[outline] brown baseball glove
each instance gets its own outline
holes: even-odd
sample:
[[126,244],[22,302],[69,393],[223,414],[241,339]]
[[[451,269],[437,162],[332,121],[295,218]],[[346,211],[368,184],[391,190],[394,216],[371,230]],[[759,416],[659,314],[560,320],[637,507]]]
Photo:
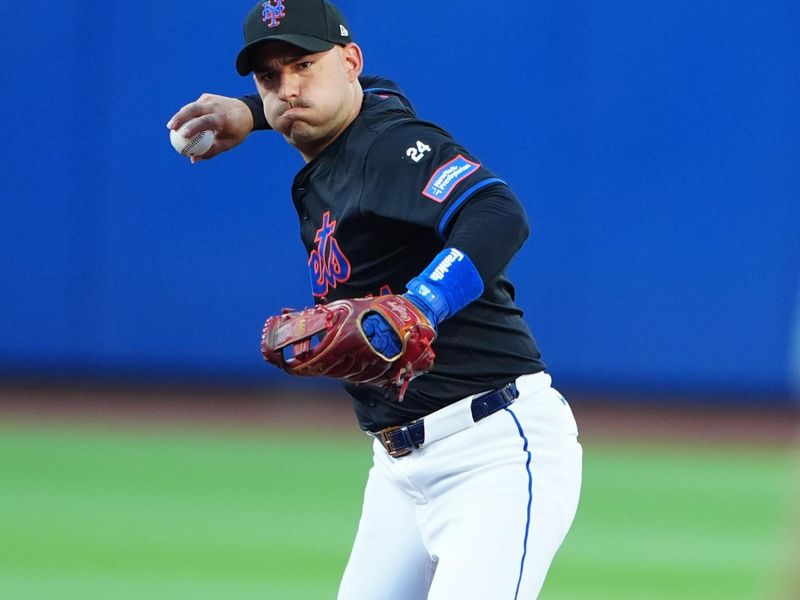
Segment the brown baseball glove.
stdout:
[[[284,309],[282,314],[268,318],[263,328],[261,348],[265,360],[293,375],[302,376],[326,376],[359,384],[368,383],[396,389],[400,401],[410,381],[415,377],[431,369],[435,358],[431,343],[436,339],[436,331],[424,314],[411,302],[400,294],[340,300],[327,304],[301,310]],[[378,313],[397,337],[399,353],[388,356],[375,349],[364,330],[362,320],[373,313]]]

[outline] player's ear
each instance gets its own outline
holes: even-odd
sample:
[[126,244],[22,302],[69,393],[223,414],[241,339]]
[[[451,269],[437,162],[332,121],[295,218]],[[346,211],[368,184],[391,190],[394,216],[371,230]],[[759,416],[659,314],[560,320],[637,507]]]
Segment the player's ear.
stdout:
[[341,55],[349,80],[352,82],[358,79],[363,70],[363,56],[360,47],[354,43],[349,43],[343,47]]

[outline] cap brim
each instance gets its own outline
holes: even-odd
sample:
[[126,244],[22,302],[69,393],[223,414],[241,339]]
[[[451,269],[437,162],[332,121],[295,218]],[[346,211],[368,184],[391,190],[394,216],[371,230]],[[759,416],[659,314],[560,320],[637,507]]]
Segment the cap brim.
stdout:
[[279,34],[265,37],[247,44],[239,53],[236,60],[236,64],[237,72],[244,77],[253,71],[252,58],[255,48],[263,44],[275,41],[281,41],[293,45],[310,52],[321,52],[329,50],[334,47],[334,43],[314,37],[295,34]]

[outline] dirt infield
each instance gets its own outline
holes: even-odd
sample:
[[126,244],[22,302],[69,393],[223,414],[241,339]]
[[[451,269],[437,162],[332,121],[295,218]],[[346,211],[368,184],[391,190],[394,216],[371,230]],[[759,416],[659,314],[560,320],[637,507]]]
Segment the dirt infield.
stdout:
[[[0,419],[7,421],[25,420],[71,422],[86,424],[114,422],[158,426],[179,425],[205,427],[279,429],[359,433],[348,397],[339,388],[253,389],[200,388],[182,385],[154,386],[108,384],[46,384],[26,382],[0,384]],[[635,397],[626,397],[624,403],[616,402],[610,397],[573,393],[569,398],[584,439],[624,439],[653,441],[682,439],[703,443],[750,443],[781,446],[800,444],[800,410],[748,407],[716,407],[672,399],[661,406],[650,397],[639,402]]]

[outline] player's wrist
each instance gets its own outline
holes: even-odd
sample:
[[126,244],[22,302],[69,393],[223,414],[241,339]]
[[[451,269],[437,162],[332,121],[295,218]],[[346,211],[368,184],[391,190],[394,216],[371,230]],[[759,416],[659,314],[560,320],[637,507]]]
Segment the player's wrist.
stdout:
[[435,329],[439,322],[446,318],[449,308],[440,302],[436,303],[428,301],[420,294],[419,289],[415,283],[417,280],[416,278],[409,283],[409,288],[416,288],[417,292],[409,290],[403,296],[425,315],[425,316]]
[[479,297],[483,293],[484,285],[478,270],[466,254],[455,248],[447,248],[438,254],[420,275],[408,282],[406,297],[425,312],[434,326],[457,312]]

